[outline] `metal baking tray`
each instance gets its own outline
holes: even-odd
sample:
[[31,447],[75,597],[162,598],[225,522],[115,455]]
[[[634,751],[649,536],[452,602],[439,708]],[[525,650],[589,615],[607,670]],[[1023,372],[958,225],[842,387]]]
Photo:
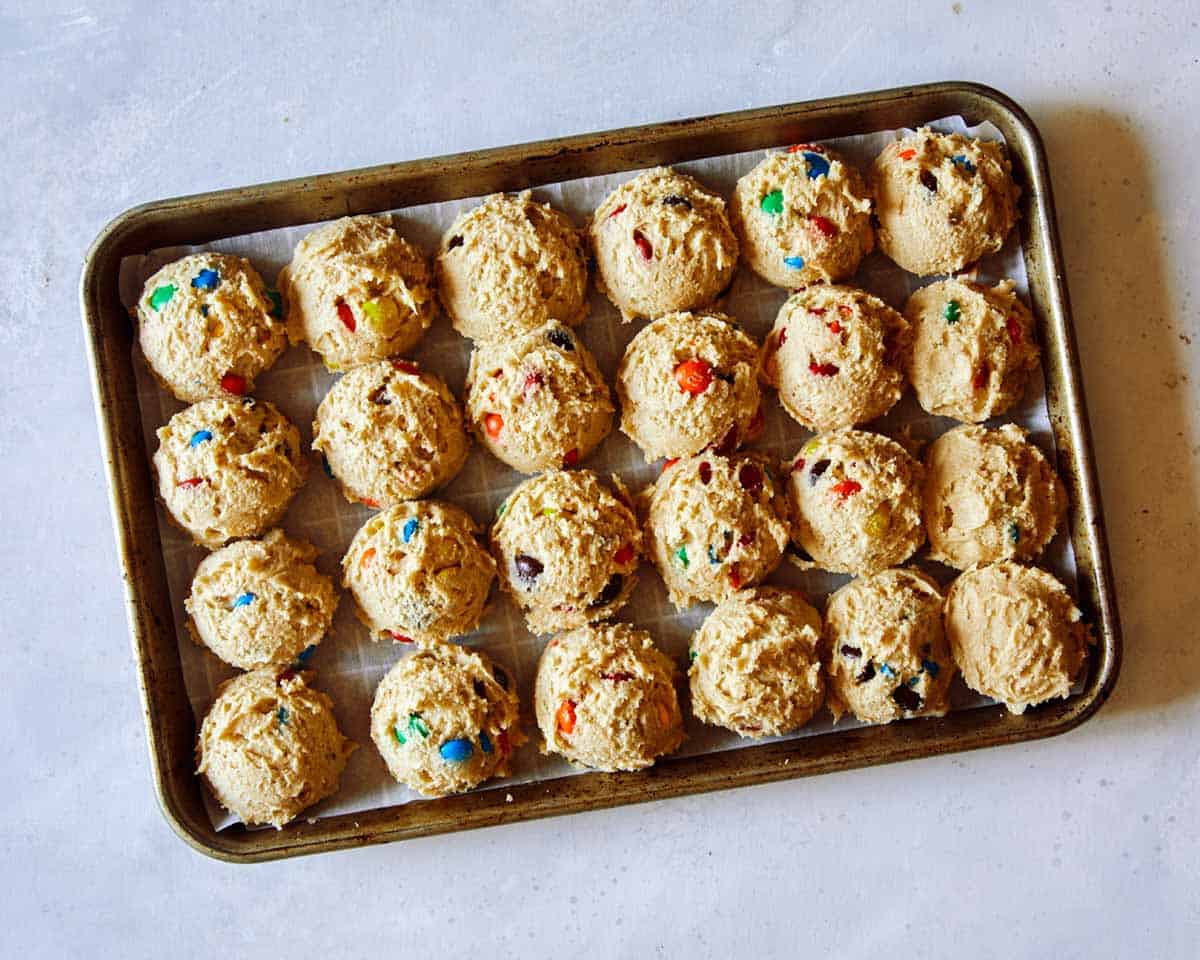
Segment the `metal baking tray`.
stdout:
[[[79,289],[97,413],[156,791],[165,817],[182,839],[202,853],[231,862],[260,861],[639,802],[1040,738],[1063,733],[1088,719],[1111,694],[1122,658],[1120,628],[1044,145],[1031,120],[1017,104],[996,90],[972,83],[947,82],[796,103],[405,162],[153,202],[124,211],[102,230],[86,256]],[[622,171],[802,142],[909,126],[958,113],[971,125],[988,119],[1003,132],[1022,193],[1019,229],[1043,352],[1047,400],[1061,474],[1071,499],[1068,528],[1078,567],[1077,602],[1098,638],[1081,692],[1013,717],[1000,705],[925,720],[866,727],[705,755],[661,760],[649,771],[622,774],[591,773],[290,824],[282,830],[213,829],[204,807],[193,755],[196,729],[185,688],[156,519],[153,484],[137,404],[132,352],[135,330],[118,297],[120,259],[168,245],[199,244],[251,232]]]

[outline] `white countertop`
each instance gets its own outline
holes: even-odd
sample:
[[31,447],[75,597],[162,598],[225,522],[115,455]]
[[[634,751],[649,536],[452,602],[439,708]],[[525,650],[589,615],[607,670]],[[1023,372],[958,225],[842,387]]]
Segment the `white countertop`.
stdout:
[[[87,3],[51,14],[49,4],[18,1],[0,9],[0,173],[6,212],[0,238],[0,336],[10,356],[0,390],[4,549],[0,557],[0,624],[7,684],[1,703],[0,956],[346,956],[387,949],[393,954],[611,956],[1194,956],[1200,929],[1200,323],[1196,294],[1200,208],[1194,172],[1200,104],[1200,16],[1191,3],[1021,5],[910,3],[891,14],[883,3],[748,4],[736,12],[657,3],[617,17],[606,4],[470,5],[458,13],[400,12],[400,4],[192,4],[167,12],[126,2]],[[1116,694],[1093,721],[1050,741],[254,867],[224,865],[196,855],[172,834],[154,803],[78,314],[76,288],[84,249],[107,220],[131,204],[171,195],[573,133],[940,79],[973,79],[1005,90],[1032,114],[1048,145],[1125,632],[1126,658]]]

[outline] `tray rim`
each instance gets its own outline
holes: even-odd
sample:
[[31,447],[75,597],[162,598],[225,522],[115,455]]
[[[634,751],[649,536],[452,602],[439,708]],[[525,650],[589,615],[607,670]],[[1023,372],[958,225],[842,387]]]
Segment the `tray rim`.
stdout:
[[[131,207],[109,221],[89,248],[80,277],[80,303],[95,404],[156,795],[167,823],[191,848],[219,860],[246,863],[589,810],[1049,737],[1069,731],[1091,717],[1111,694],[1120,670],[1122,637],[1044,144],[1033,122],[1021,107],[1000,91],[972,82],[952,81],[895,88],[557,138],[163,199]],[[1064,422],[1051,415],[1062,472],[1063,444],[1071,458],[1072,514],[1069,530],[1080,562],[1080,595],[1085,585],[1098,642],[1083,693],[1012,718],[999,705],[916,722],[862,728],[667,761],[634,775],[591,773],[291,824],[281,831],[216,830],[187,803],[180,762],[161,726],[173,712],[178,723],[182,678],[174,627],[155,615],[143,575],[152,579],[162,560],[156,529],[148,558],[130,488],[138,486],[130,471],[148,472],[139,424],[131,434],[130,412],[137,413],[136,397],[122,396],[111,375],[121,360],[103,336],[121,257],[148,247],[141,239],[204,216],[214,204],[224,215],[220,231],[176,233],[176,242],[205,242],[222,237],[409,204],[374,205],[399,190],[425,191],[418,202],[479,194],[443,190],[449,175],[503,180],[506,190],[569,178],[554,171],[602,151],[609,170],[634,170],[681,142],[705,144],[705,137],[730,137],[765,124],[826,125],[824,132],[803,134],[808,140],[882,128],[864,119],[890,106],[918,107],[925,118],[972,111],[982,119],[999,120],[1019,133],[1026,178],[1029,211],[1021,226],[1025,256],[1044,256],[1045,264],[1030,267],[1031,297],[1038,273],[1039,310],[1048,361],[1053,345],[1057,390],[1068,410]],[[183,773],[199,801],[200,781],[190,770]],[[184,690],[182,703],[194,733],[194,723]],[[737,151],[692,152],[688,159]],[[1052,369],[1046,365],[1048,404]],[[415,805],[423,816],[405,816]]]

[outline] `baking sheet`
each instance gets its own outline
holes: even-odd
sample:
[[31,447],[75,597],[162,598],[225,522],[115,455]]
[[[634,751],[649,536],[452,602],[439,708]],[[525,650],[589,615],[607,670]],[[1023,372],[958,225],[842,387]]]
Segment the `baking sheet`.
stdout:
[[[353,602],[344,595],[331,631],[310,660],[316,686],[331,693],[342,730],[363,747],[351,757],[339,792],[305,814],[311,819],[421,800],[419,796],[391,780],[369,737],[369,710],[376,683],[408,647],[372,642],[353,614]],[[513,779],[490,781],[480,789],[503,789],[506,784],[554,778],[581,772],[564,761],[538,754],[530,700],[534,669],[544,641],[527,632],[518,609],[498,589],[480,630],[459,642],[484,649],[516,677],[525,708],[523,718],[532,741],[516,752]],[[160,504],[158,522],[187,690],[198,723],[210,705],[216,685],[236,672],[189,639],[183,605],[195,568],[206,553],[169,522]],[[340,558],[355,532],[373,511],[346,501],[318,467],[291,506],[282,524],[290,534],[310,539],[323,553],[317,565],[340,584]],[[270,285],[301,237],[316,223],[222,240],[203,248],[171,247],[121,261],[121,302],[132,310],[145,279],[164,263],[202,248],[249,256]],[[275,403],[298,426],[308,443],[315,408],[334,380],[313,353],[303,346],[288,349],[276,365],[258,380],[257,396]],[[643,564],[638,587],[618,618],[645,627],[684,668],[689,637],[712,608],[708,603],[676,613],[653,567]],[[523,478],[476,446],[458,478],[436,495],[466,508],[481,524],[489,523],[497,506]],[[590,315],[579,330],[611,384],[622,352],[641,324],[619,324],[616,310],[593,289]],[[726,308],[760,342],[787,295],[743,268],[738,271]],[[444,378],[461,398],[471,346],[443,320],[435,324],[411,355]],[[565,182],[536,189],[535,196],[567,212],[580,225],[611,189],[633,175],[628,172]],[[637,448],[616,430],[583,465],[603,475],[617,472],[634,492],[657,477],[660,464],[646,464]],[[479,202],[471,198],[395,211],[398,230],[431,252],[457,213]],[[851,281],[899,308],[920,282],[875,251]],[[140,408],[147,449],[156,450],[155,430],[184,406],[159,388],[139,355],[135,357]],[[728,198],[737,180],[766,154],[764,150],[677,164]],[[903,429],[918,439],[930,439],[955,424],[923,413],[909,392],[886,417],[868,426],[893,436]],[[773,401],[764,404],[767,427],[753,447],[783,458],[793,456],[809,435]],[[1049,455],[1054,453],[1041,377],[1034,380],[1021,405],[1002,420],[1020,423]],[[1028,295],[1025,266],[1015,231],[1002,251],[979,264],[978,278],[987,283],[1011,276],[1022,296]],[[785,563],[768,581],[800,587],[817,606],[849,577],[799,569]],[[689,717],[683,755],[708,753],[754,744]],[[863,169],[897,132],[888,132],[824,141]],[[1069,539],[1060,532],[1042,562],[1073,588],[1077,571]],[[990,123],[968,129],[959,117],[948,117],[930,123],[936,129],[1002,140]],[[971,693],[957,680],[953,708],[966,709],[990,702]],[[829,713],[823,712],[793,737],[819,735],[833,729]],[[204,792],[213,826],[219,829],[236,822]],[[944,584],[954,573],[917,555],[916,561]],[[839,728],[856,725],[844,717]]]

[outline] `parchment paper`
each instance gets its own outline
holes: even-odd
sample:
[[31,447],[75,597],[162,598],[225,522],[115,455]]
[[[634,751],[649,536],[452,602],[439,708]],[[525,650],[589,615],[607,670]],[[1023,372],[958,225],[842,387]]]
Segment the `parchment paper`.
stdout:
[[[362,746],[351,758],[338,793],[305,813],[310,819],[422,800],[391,779],[369,736],[369,712],[375,687],[384,674],[410,647],[372,642],[353,614],[351,598],[343,595],[332,629],[308,663],[316,674],[314,684],[332,695],[342,731]],[[487,782],[481,789],[503,789],[507,785],[582,772],[560,759],[539,755],[531,704],[533,673],[544,642],[526,631],[520,612],[495,588],[492,605],[479,630],[459,642],[484,649],[516,677],[530,742],[516,753],[513,779]],[[185,626],[184,602],[195,568],[206,553],[169,522],[160,503],[158,522],[187,688],[198,725],[210,705],[216,686],[236,671],[191,641]],[[317,565],[340,585],[340,558],[355,532],[372,511],[347,502],[315,463],[307,484],[291,506],[282,524],[289,533],[311,540],[323,552]],[[311,224],[222,240],[205,248],[174,247],[123,260],[121,270],[121,300],[132,312],[145,279],[164,263],[203,248],[250,257],[270,286]],[[256,395],[277,405],[300,429],[308,445],[315,408],[334,380],[307,346],[289,348],[272,369],[259,378]],[[684,670],[689,637],[712,608],[708,603],[676,613],[653,566],[643,564],[634,597],[617,618],[646,627]],[[484,525],[490,522],[498,505],[523,478],[476,445],[459,477],[436,495],[462,506]],[[590,316],[579,330],[611,384],[623,350],[641,324],[621,324],[616,310],[593,289]],[[764,283],[744,266],[739,270],[726,308],[760,343],[788,292]],[[442,317],[411,354],[424,366],[442,376],[461,399],[471,346]],[[634,493],[658,476],[660,464],[646,464],[637,448],[616,428],[600,449],[583,464],[604,476],[617,472]],[[534,190],[535,196],[567,212],[580,226],[611,189],[632,176],[633,172],[563,182]],[[397,229],[431,253],[456,214],[478,202],[475,198],[395,210]],[[905,273],[876,250],[865,260],[853,282],[899,308],[921,281]],[[135,347],[139,400],[147,450],[157,449],[155,430],[184,406],[159,388]],[[768,152],[756,151],[676,165],[729,198],[737,180]],[[787,416],[765,387],[766,428],[754,447],[781,457],[794,455],[809,434]],[[923,413],[909,392],[887,416],[869,427],[893,435],[906,426],[916,438],[931,439],[955,424]],[[1022,425],[1055,462],[1042,379],[1036,377],[1021,405],[1006,418]],[[1002,252],[980,263],[977,276],[986,283],[1010,276],[1027,301],[1027,274],[1015,230]],[[785,562],[769,582],[799,586],[819,609],[826,595],[850,578],[796,569]],[[721,751],[756,744],[689,718],[683,755]],[[887,132],[825,141],[862,170],[897,132]],[[1060,533],[1042,562],[1072,588],[1075,584],[1075,559],[1067,537]],[[951,117],[931,122],[935,129],[1000,140],[999,131],[989,124],[967,129],[960,117]],[[968,691],[958,678],[954,692],[954,709],[968,709],[990,702]],[[825,710],[795,736],[817,736],[832,730],[831,716]],[[236,821],[204,791],[213,826],[221,829]],[[917,562],[945,585],[954,573],[917,555]],[[852,718],[842,718],[841,728],[856,725]]]

